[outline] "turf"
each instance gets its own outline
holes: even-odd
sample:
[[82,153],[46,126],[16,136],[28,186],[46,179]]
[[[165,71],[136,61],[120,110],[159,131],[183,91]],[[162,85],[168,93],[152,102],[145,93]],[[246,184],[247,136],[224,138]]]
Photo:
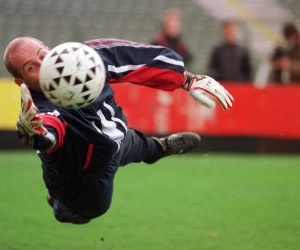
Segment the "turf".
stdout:
[[173,156],[162,160],[155,165],[133,164],[119,170],[115,182],[115,193],[111,209],[103,216],[85,225],[62,224],[55,221],[51,209],[45,202],[46,190],[42,181],[39,161],[33,151],[17,151],[11,152],[1,151],[0,159],[0,250],[55,250],[59,249],[86,250],[96,249],[111,250],[181,250],[216,249],[235,250],[239,249],[252,250],[300,249],[300,181],[300,156],[292,155],[268,155],[218,154],[192,154],[181,156]]

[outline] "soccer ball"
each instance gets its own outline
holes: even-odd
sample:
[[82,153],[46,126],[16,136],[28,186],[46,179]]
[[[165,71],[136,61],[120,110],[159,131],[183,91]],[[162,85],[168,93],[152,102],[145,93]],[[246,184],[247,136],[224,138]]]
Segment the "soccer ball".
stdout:
[[106,74],[105,67],[101,58],[95,50],[88,46],[82,43],[72,42],[67,42],[54,47],[45,57],[41,65],[39,75],[39,81],[41,89],[46,97],[55,104],[67,108],[81,108],[86,106],[93,102],[100,94],[106,82]]

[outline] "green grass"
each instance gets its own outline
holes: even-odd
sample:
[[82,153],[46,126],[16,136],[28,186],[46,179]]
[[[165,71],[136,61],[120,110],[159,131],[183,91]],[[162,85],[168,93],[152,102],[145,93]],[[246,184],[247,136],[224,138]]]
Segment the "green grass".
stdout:
[[0,250],[55,250],[59,249],[74,250],[182,250],[214,249],[229,250],[267,250],[300,249],[300,156],[293,155],[271,156],[228,154],[193,154],[166,158],[154,165],[133,164],[119,170],[115,180],[115,191],[112,207],[105,215],[85,225],[60,224],[54,219],[51,209],[46,203],[45,198],[47,193],[42,180],[39,160],[32,151],[17,151],[13,152],[0,152]]

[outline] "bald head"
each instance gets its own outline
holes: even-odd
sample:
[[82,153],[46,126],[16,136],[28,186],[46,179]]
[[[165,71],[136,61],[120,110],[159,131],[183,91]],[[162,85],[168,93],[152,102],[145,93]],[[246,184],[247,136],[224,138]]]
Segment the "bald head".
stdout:
[[44,45],[44,43],[37,39],[30,37],[19,37],[10,42],[5,52],[4,57],[4,62],[7,69],[14,77],[14,82],[19,86],[23,83],[35,90],[40,90],[39,81],[39,75],[40,67],[46,55],[49,53],[50,49]]
[[7,47],[6,50],[4,54],[4,63],[7,69],[12,75],[12,76],[16,78],[20,78],[21,76],[20,72],[17,65],[18,61],[17,60],[19,54],[24,52],[22,51],[31,44],[38,44],[46,48],[42,41],[32,37],[20,37],[11,41]]

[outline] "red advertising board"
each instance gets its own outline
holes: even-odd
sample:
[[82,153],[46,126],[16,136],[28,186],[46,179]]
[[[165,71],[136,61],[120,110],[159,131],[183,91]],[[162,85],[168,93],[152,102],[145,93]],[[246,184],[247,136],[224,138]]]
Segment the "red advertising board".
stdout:
[[193,99],[189,95],[186,91],[179,89],[173,92],[162,91],[140,86],[136,86],[132,84],[123,84],[113,85],[117,101],[122,107],[127,117],[129,126],[133,127],[149,134],[165,134],[182,131],[192,131],[203,135],[222,136],[251,136],[294,139],[300,139],[300,121],[299,117],[300,109],[300,85],[290,85],[286,86],[272,85],[262,89],[253,86],[249,84],[229,84],[223,84],[234,97],[235,101],[232,109],[225,111],[218,106],[214,109],[210,110],[200,105]]

